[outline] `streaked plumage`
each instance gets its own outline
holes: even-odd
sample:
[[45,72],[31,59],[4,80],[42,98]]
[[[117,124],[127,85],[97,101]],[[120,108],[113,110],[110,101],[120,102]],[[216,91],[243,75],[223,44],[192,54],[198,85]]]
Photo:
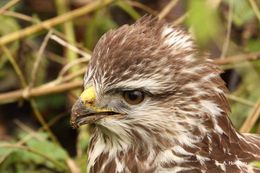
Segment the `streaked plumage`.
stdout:
[[[125,25],[116,30],[109,31],[100,39],[95,48],[84,79],[85,92],[73,107],[71,121],[73,126],[90,123],[93,129],[88,154],[88,172],[93,173],[126,173],[166,172],[181,173],[196,173],[204,172],[211,173],[218,172],[247,173],[260,172],[260,170],[252,167],[249,163],[260,159],[260,137],[252,134],[239,134],[234,128],[228,117],[230,107],[224,94],[226,90],[224,83],[219,76],[220,70],[202,53],[198,52],[189,34],[178,28],[171,28],[168,24],[149,17],[144,17],[132,25]],[[138,104],[128,104],[123,94],[127,91],[137,91],[144,94],[144,99]],[[130,95],[131,99],[136,96]],[[91,97],[88,93],[92,93]]]

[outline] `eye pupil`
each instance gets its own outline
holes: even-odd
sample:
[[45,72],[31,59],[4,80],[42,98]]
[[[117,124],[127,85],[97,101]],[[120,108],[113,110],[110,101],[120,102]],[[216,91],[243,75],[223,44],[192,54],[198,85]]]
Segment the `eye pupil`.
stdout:
[[136,90],[132,91],[125,91],[123,94],[123,96],[126,102],[130,104],[135,105],[140,103],[144,100],[144,96],[143,92]]
[[131,100],[135,100],[139,98],[137,97],[141,94],[139,92],[135,91],[133,92],[129,92],[128,94],[128,98]]

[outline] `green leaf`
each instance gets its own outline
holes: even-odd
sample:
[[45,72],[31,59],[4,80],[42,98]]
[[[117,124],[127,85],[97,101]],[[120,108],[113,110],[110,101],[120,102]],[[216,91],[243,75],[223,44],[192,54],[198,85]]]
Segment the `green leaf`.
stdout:
[[189,0],[188,3],[188,13],[187,24],[192,27],[193,30],[196,38],[199,44],[204,45],[212,38],[216,37],[220,29],[219,19],[217,13],[217,11],[208,5],[205,0]]
[[255,15],[249,3],[248,4],[248,0],[229,0],[227,1],[230,5],[230,1],[233,1],[233,14],[232,18],[235,25],[240,26],[241,26],[247,22],[248,21],[252,19]]
[[246,51],[253,52],[260,51],[260,39],[256,39],[258,40],[250,40],[246,46],[245,49]]
[[[16,20],[10,17],[5,16],[1,15],[0,16],[0,25],[1,23],[0,32],[0,37],[19,30],[20,28]],[[6,60],[7,58],[5,54],[1,53],[0,54],[0,60],[1,58],[0,65],[0,70],[6,63],[4,62],[8,62]],[[15,42],[11,44],[12,45],[8,47],[11,52],[12,52],[17,49],[18,45],[18,43],[16,40]]]
[[113,28],[116,28],[117,25],[111,18],[107,13],[107,11],[100,9],[94,16],[94,18],[87,23],[87,29],[85,37],[86,47],[89,47],[87,48],[92,49],[98,40],[104,33]]
[[63,94],[54,94],[52,97],[48,96],[44,96],[36,98],[37,103],[37,107],[39,110],[52,109],[59,108],[66,104],[66,96]]
[[[39,170],[43,170],[47,169],[51,172],[63,172],[66,168],[66,162],[69,158],[67,152],[60,146],[48,140],[48,134],[41,132],[37,132],[37,136],[29,138],[26,134],[22,133],[19,135],[25,142],[25,148],[21,148],[5,147],[0,148],[0,156],[8,156],[0,166],[0,173],[5,171],[10,172],[22,172],[26,171],[33,172],[39,169],[40,164],[42,168]],[[31,150],[38,152],[36,153],[32,152]],[[30,148],[30,150],[27,150],[26,147]],[[13,171],[10,171],[10,167],[11,169]]]
[[26,145],[37,150],[38,151],[42,153],[44,153],[51,158],[55,160],[67,160],[69,157],[66,151],[61,147],[55,143],[52,142],[47,139],[48,138],[47,134],[42,132],[40,134],[38,131],[37,135],[40,137],[36,138],[32,138],[26,142]]
[[0,22],[2,26],[3,26],[5,27],[0,27],[0,36],[6,35],[13,32],[18,31],[20,28],[18,24],[14,19],[10,17],[2,16],[0,14]]

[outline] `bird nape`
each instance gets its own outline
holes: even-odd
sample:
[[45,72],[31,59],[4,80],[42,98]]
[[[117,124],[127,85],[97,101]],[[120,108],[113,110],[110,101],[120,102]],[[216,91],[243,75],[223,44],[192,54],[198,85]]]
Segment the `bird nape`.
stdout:
[[207,56],[197,50],[192,39],[188,33],[178,28],[173,28],[168,24],[151,17],[147,16],[140,19],[132,25],[125,25],[115,30],[110,31],[103,35],[95,47],[84,78],[84,91],[72,109],[71,123],[74,128],[86,124],[91,124],[92,132],[88,151],[87,172],[94,173],[136,173],[157,172],[196,173],[202,172],[213,173],[217,172],[242,173],[260,172],[260,170],[252,166],[251,162],[260,160],[260,137],[252,134],[241,134],[235,130],[228,116],[230,108],[225,95],[226,90],[224,82],[219,76],[220,70]]

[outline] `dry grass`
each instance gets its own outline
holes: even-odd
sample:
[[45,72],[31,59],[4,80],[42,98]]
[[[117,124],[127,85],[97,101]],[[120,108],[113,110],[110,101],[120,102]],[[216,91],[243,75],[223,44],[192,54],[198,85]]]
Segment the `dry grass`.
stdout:
[[[57,120],[47,122],[37,105],[36,98],[45,95],[50,95],[60,93],[70,93],[73,99],[77,97],[72,91],[82,88],[82,77],[85,71],[85,67],[89,60],[91,55],[82,46],[82,44],[76,42],[75,33],[73,29],[73,22],[65,26],[66,22],[74,20],[82,16],[89,16],[93,17],[99,13],[106,15],[108,10],[113,2],[113,0],[94,1],[74,10],[61,9],[58,16],[36,23],[33,17],[18,12],[12,9],[22,1],[16,0],[12,0],[0,8],[0,14],[10,17],[15,20],[20,20],[30,22],[31,26],[3,35],[0,39],[1,53],[5,55],[20,82],[20,88],[16,90],[8,91],[0,93],[0,105],[10,104],[16,102],[21,102],[21,100],[29,100],[30,105],[36,118],[42,127],[35,131],[31,129],[25,124],[17,123],[17,127],[26,131],[27,136],[15,144],[8,143],[0,144],[1,148],[14,148],[31,152],[51,162],[63,171],[79,173],[81,169],[77,165],[81,163],[78,158],[68,157],[65,163],[60,163],[49,156],[25,145],[26,141],[35,138],[42,140],[37,134],[43,131],[47,133],[52,142],[56,144],[61,148],[59,141],[50,128]],[[233,40],[232,35],[232,24],[234,25],[234,19],[233,6],[232,4],[226,17],[225,29],[221,38],[226,38],[215,42],[222,51],[219,57],[214,62],[224,68],[228,66],[235,69],[242,69],[238,64],[252,63],[249,67],[258,78],[260,80],[258,73],[254,68],[259,61],[260,57],[260,47],[256,52],[236,51],[242,49],[244,45],[240,45]],[[259,92],[254,89],[248,91],[251,92],[258,98],[253,97],[249,97],[244,88],[255,88],[243,81],[239,85],[236,91],[227,96],[230,100],[234,109],[238,106],[243,105],[249,110],[244,122],[240,127],[240,132],[251,132],[254,127],[258,127],[260,111]],[[51,40],[64,47],[64,52],[70,52],[65,57],[64,63],[55,78],[50,81],[43,81],[41,84],[37,83],[37,76],[40,72],[43,61],[51,61],[44,59],[44,55],[50,52],[47,48]],[[36,39],[42,31],[47,31],[45,38],[38,46],[33,63],[29,80],[25,75],[24,71],[19,63],[21,61],[15,56],[19,48],[12,48],[14,44],[19,43],[19,40],[27,40],[37,44]],[[179,0],[174,0],[165,5],[160,11],[155,10],[148,6],[134,1],[128,1],[120,5],[127,9],[128,14],[133,12],[133,16],[140,11],[134,11],[133,7],[157,16],[163,20],[176,6]],[[169,21],[173,26],[184,24],[189,15],[189,11],[183,11],[185,12],[173,21]],[[256,17],[259,21],[256,25],[260,24],[260,15],[259,8],[254,0],[248,0]],[[87,132],[80,131],[79,144],[82,138],[88,138]],[[6,154],[0,157],[0,166],[7,159],[10,154]],[[58,25],[64,25],[63,33],[59,32]],[[215,9],[222,11],[219,3]],[[241,76],[245,76],[252,75],[244,72]],[[249,80],[247,77],[243,77],[244,81]],[[83,151],[84,147],[78,145]],[[257,34],[258,40],[260,40],[260,36]],[[229,52],[237,52],[235,55]],[[93,22],[88,25],[93,26]],[[248,27],[245,22],[244,27]],[[252,18],[251,21],[256,22]],[[62,62],[58,59],[57,62]]]

